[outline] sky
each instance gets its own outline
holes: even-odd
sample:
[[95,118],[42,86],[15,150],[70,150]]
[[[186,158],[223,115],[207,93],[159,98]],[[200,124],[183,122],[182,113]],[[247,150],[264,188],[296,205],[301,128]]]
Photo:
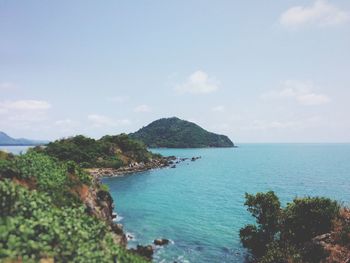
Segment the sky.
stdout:
[[159,118],[176,116],[196,123],[208,130],[227,135],[235,142],[350,142],[350,0],[277,0],[234,1],[230,0],[128,1],[34,1],[0,0],[0,130],[14,137],[51,140],[78,134],[98,138],[106,134],[116,134],[133,132]]

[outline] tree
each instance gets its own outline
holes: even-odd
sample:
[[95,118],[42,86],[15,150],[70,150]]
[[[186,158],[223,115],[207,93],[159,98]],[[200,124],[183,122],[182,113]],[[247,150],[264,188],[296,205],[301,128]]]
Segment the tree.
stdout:
[[340,206],[337,202],[328,198],[320,197],[307,197],[305,198],[295,198],[292,203],[288,204],[284,211],[284,223],[283,238],[287,239],[297,245],[300,245],[318,235],[331,231],[332,221],[339,213]]
[[295,198],[292,203],[287,204],[287,208],[281,209],[279,199],[272,191],[265,193],[257,193],[256,195],[246,194],[246,200],[245,205],[249,207],[247,209],[256,219],[257,225],[247,225],[240,230],[240,238],[243,246],[249,249],[257,261],[263,263],[284,263],[291,262],[295,263],[300,262],[316,263],[321,261],[327,257],[327,253],[319,244],[315,244],[312,240],[315,236],[332,231],[332,222],[339,214],[340,207],[338,203],[328,198],[320,197]]
[[240,230],[240,238],[243,246],[251,250],[253,254],[259,257],[263,255],[266,251],[266,247],[269,243],[274,241],[276,235],[279,230],[281,212],[280,203],[278,198],[273,191],[270,191],[266,193],[257,193],[256,195],[252,195],[247,193],[245,195],[246,200],[245,204],[248,208],[247,209],[252,215],[252,216],[256,218],[257,226],[253,225],[248,225]]

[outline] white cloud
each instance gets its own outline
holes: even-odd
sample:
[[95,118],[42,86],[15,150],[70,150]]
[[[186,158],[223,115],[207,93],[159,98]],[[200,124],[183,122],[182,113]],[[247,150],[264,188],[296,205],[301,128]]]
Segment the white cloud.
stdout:
[[11,121],[14,125],[16,124],[20,125],[20,123],[27,122],[36,122],[45,120],[47,117],[47,110],[51,108],[51,106],[48,102],[39,100],[19,100],[15,101],[6,101],[0,102],[0,112],[2,121],[7,122]]
[[197,71],[196,71],[190,75],[185,83],[179,85],[175,85],[175,90],[179,92],[180,93],[190,93],[195,94],[206,93],[210,93],[215,91],[218,90],[219,86],[219,81],[217,80],[213,77],[210,78],[205,72],[199,70]]
[[225,111],[225,107],[223,105],[220,105],[213,107],[210,109],[214,112],[224,112]]
[[319,26],[329,26],[342,24],[348,22],[350,19],[350,13],[339,8],[329,3],[325,0],[317,0],[310,6],[295,6],[290,8],[286,11],[280,16],[280,24],[286,27],[291,28],[297,28],[303,26],[310,26],[314,25]]
[[16,85],[14,83],[10,82],[1,82],[0,85],[0,91],[8,91],[16,89]]
[[286,80],[282,85],[282,89],[268,92],[260,96],[264,99],[292,99],[303,105],[309,105],[307,106],[315,105],[319,105],[329,103],[331,100],[327,95],[314,93],[312,90],[315,88],[312,82],[303,82],[291,80]]
[[26,130],[40,127],[41,129],[43,125],[48,118],[48,110],[52,107],[48,102],[39,100],[17,100],[15,101],[4,101],[0,102],[0,125],[1,129],[5,130],[18,129]]
[[19,100],[15,101],[10,101],[0,102],[0,109],[5,110],[18,110],[22,111],[31,110],[46,110],[50,108],[51,108],[51,106],[48,102],[39,100]]
[[104,115],[94,114],[90,114],[89,116],[88,114],[88,119],[91,123],[93,127],[97,128],[104,127],[115,127],[128,125],[131,123],[130,120],[126,119],[122,119],[116,120]]
[[134,111],[137,112],[144,112],[142,113],[147,112],[151,112],[152,110],[150,106],[143,104],[141,105],[140,105],[134,108]]

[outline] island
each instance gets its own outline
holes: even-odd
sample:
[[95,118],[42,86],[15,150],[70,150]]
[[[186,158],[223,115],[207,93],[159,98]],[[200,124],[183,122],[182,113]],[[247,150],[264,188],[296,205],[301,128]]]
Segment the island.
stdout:
[[194,123],[174,117],[170,118],[162,118],[151,123],[145,127],[142,128],[136,132],[129,134],[130,137],[141,141],[146,144],[150,148],[196,148],[219,147],[235,147],[234,143],[226,136],[213,133],[206,130]]
[[49,141],[39,140],[34,140],[22,138],[19,138],[17,139],[10,136],[4,132],[2,131],[0,131],[0,145],[7,146],[31,146],[47,144],[48,142]]

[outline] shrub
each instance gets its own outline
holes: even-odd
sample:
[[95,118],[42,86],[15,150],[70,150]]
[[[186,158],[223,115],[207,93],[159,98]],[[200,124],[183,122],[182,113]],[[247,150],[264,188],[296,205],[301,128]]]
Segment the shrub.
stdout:
[[59,140],[50,143],[44,148],[40,147],[36,147],[33,151],[44,153],[61,161],[73,161],[79,164],[83,168],[105,167],[112,168],[118,168],[124,165],[122,159],[128,159],[139,162],[148,162],[151,158],[156,156],[149,152],[144,144],[138,141],[129,138],[129,136],[125,134],[113,136],[103,136],[100,140],[96,140],[79,135],[77,136]]
[[246,200],[245,205],[248,206],[248,210],[256,219],[257,225],[248,225],[240,230],[240,238],[243,246],[249,249],[258,262],[269,263],[303,262],[316,263],[327,257],[327,254],[321,246],[313,243],[311,239],[318,235],[329,232],[331,229],[333,220],[338,217],[340,207],[338,203],[328,198],[320,197],[316,197],[296,198],[283,209],[280,208],[280,203],[277,196],[271,191],[266,193],[258,193],[255,195],[246,194]]
[[269,243],[274,241],[277,233],[279,229],[280,213],[280,203],[277,196],[272,191],[265,193],[258,193],[255,195],[253,195],[246,193],[245,197],[246,199],[245,205],[248,206],[247,210],[256,218],[257,226],[253,225],[248,225],[240,230],[240,238],[243,246],[251,250],[254,255],[259,257],[263,255],[266,251],[266,247]]
[[0,261],[22,259],[23,262],[37,262],[43,258],[52,258],[57,262],[143,262],[143,260],[135,256],[130,254],[113,242],[112,234],[104,223],[93,217],[87,215],[83,206],[79,207],[68,207],[60,208],[55,205],[50,197],[44,193],[36,191],[30,191],[8,180],[0,181],[0,206],[2,213],[0,220]]
[[284,238],[298,245],[310,240],[315,236],[329,232],[331,230],[332,220],[338,216],[340,207],[336,201],[332,201],[331,199],[322,197],[308,197],[304,198],[295,198],[292,203],[288,204],[284,211],[284,230],[283,232]]

